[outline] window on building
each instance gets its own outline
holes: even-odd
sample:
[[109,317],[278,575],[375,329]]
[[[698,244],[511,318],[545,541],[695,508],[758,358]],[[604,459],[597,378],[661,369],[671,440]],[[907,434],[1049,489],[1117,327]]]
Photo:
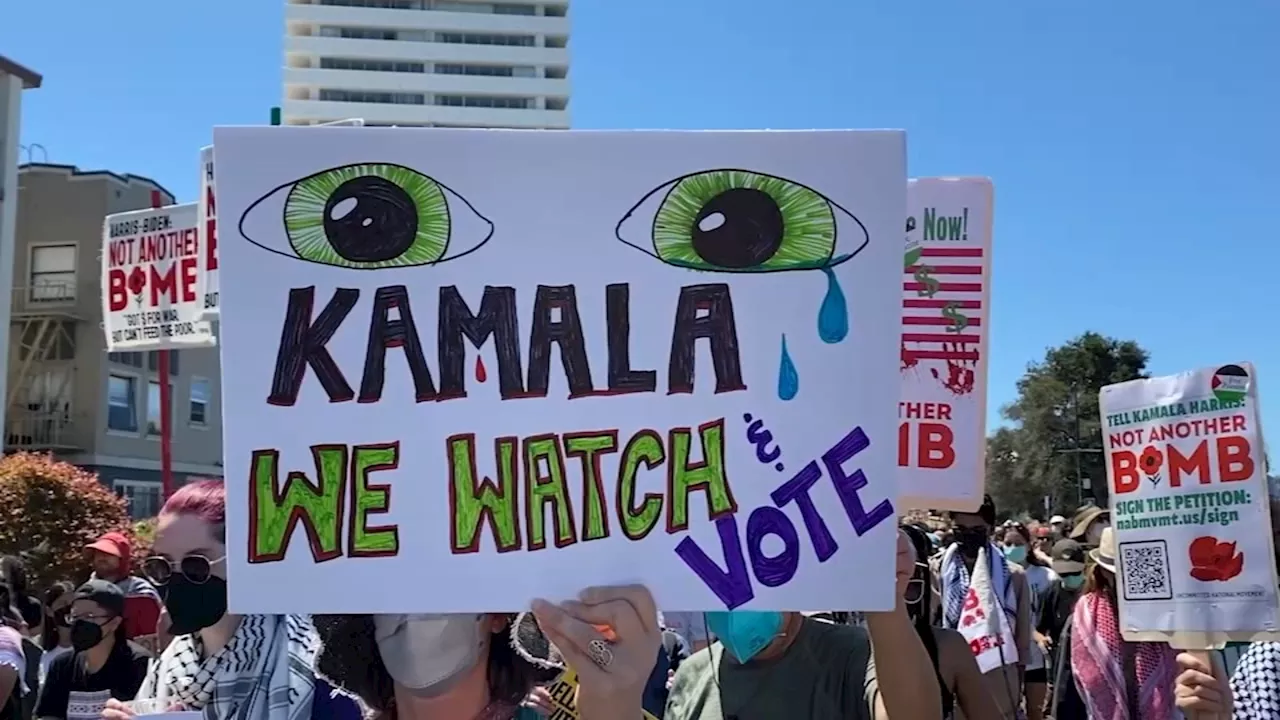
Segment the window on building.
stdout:
[[493,65],[441,63],[435,65],[436,74],[457,75],[503,77],[524,77],[531,78],[536,77],[536,68],[528,66]]
[[545,68],[544,77],[551,79],[566,79],[568,70],[567,67],[559,66],[549,66]]
[[319,4],[333,6],[362,7],[392,9],[424,9],[424,0],[319,0]]
[[[161,387],[158,381],[149,381],[148,386],[147,409],[147,435],[158,437],[161,433],[161,406],[160,393]],[[172,385],[170,385],[170,400],[172,405]]]
[[563,17],[567,16],[567,5],[549,4],[545,4],[543,12],[544,16],[553,17]]
[[397,31],[392,29],[349,27],[321,26],[320,31],[321,37],[334,37],[348,39],[394,40],[401,39]]
[[495,14],[532,16],[536,14],[536,6],[529,4],[505,3],[497,3],[492,5],[492,12]]
[[516,35],[448,32],[441,32],[436,34],[436,41],[441,43],[458,44],[511,46],[535,47],[535,37],[531,35]]
[[191,389],[189,405],[189,422],[194,425],[207,425],[211,398],[211,382],[207,379],[193,377],[191,381]]
[[134,351],[108,352],[108,359],[112,362],[114,362],[140,369],[144,366],[143,353]]
[[549,98],[551,97],[545,99],[545,109],[555,111],[563,111],[567,109],[567,99],[563,98]]
[[425,73],[425,63],[417,62],[404,62],[325,57],[320,59],[320,68],[325,69],[354,70],[380,72]]
[[[170,376],[177,376],[179,373],[179,350],[169,350],[169,372]],[[148,351],[147,356],[147,369],[153,372],[158,372],[159,368],[159,351]]]
[[527,109],[533,107],[533,98],[498,96],[440,95],[435,98],[436,104],[441,106],[460,107],[497,108],[508,109]]
[[77,246],[73,244],[32,246],[31,253],[29,300],[33,302],[67,302],[74,301],[76,296],[76,272]]
[[557,36],[549,35],[544,37],[544,47],[551,48],[566,48],[567,46],[568,38],[564,36]]
[[108,380],[108,429],[123,432],[137,432],[138,428],[137,397],[137,379],[130,376],[111,374]]
[[161,508],[162,488],[160,482],[153,482],[119,479],[114,479],[112,483],[112,488],[116,495],[126,500],[131,518],[137,520],[155,517]]
[[425,95],[420,93],[402,93],[325,89],[321,89],[319,95],[321,101],[419,105],[425,105]]

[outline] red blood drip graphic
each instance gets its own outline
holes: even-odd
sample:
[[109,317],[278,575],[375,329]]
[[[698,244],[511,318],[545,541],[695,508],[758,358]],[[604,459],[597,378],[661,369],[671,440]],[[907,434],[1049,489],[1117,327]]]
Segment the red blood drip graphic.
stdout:
[[487,371],[482,358],[483,357],[477,356],[475,364],[475,377],[478,382],[483,383],[487,381]]

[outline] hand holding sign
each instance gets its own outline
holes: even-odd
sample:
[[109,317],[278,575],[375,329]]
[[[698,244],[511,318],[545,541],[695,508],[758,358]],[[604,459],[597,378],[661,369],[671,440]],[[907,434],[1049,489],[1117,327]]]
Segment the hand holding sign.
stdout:
[[[535,601],[533,610],[543,631],[582,680],[576,705],[583,720],[608,717],[639,716],[643,692],[661,643],[661,632],[658,627],[656,605],[648,589],[641,586],[589,588],[580,594],[581,601],[568,601],[557,606],[545,601]],[[614,640],[610,640],[594,626],[605,625],[612,629]]]
[[1183,652],[1176,657],[1180,671],[1175,690],[1177,706],[1189,720],[1216,720],[1230,718],[1233,712],[1233,698],[1221,664],[1215,661],[1207,652]]

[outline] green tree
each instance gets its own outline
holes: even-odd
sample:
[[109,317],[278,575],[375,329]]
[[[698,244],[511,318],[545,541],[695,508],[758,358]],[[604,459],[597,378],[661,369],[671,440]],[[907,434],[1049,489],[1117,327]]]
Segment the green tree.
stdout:
[[83,581],[90,571],[83,548],[105,532],[116,531],[132,534],[126,503],[100,482],[97,476],[71,464],[57,461],[46,455],[16,453],[0,459],[0,554],[22,556],[26,561],[30,589],[37,591],[58,580]]
[[996,431],[988,440],[988,485],[1001,513],[1042,512],[1044,495],[1050,496],[1052,507],[1059,512],[1071,511],[1082,503],[1076,476],[1090,479],[1091,489],[1083,492],[1086,501],[1091,494],[1101,506],[1108,502],[1099,408],[1099,392],[1103,386],[1145,377],[1149,354],[1134,341],[1111,338],[1088,331],[1061,346],[1049,349],[1041,362],[1031,364],[1017,384],[1018,398],[1002,409],[1002,414],[1013,426]]

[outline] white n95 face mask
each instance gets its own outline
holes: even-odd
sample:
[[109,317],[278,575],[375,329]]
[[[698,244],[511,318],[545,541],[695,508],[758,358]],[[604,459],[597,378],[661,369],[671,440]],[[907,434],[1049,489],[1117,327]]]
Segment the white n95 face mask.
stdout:
[[455,680],[476,666],[486,645],[485,614],[412,614],[408,615],[374,615],[375,637],[380,656],[393,680],[413,693],[426,696],[438,695],[448,690]]

